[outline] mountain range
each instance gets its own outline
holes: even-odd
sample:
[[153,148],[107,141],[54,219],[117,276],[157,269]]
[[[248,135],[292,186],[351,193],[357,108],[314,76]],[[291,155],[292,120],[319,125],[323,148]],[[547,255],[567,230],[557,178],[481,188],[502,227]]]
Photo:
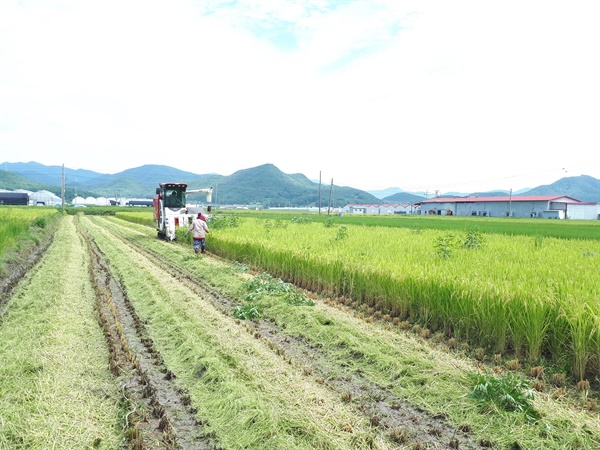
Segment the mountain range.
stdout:
[[[381,191],[366,191],[344,186],[319,185],[302,174],[286,174],[270,163],[256,167],[240,170],[228,176],[213,174],[197,174],[162,165],[145,165],[113,174],[103,174],[89,170],[64,168],[66,201],[70,201],[76,196],[87,197],[152,198],[160,181],[186,182],[192,188],[214,187],[213,204],[259,204],[266,207],[344,206],[348,204],[399,203],[415,203],[426,198],[424,193],[411,193],[398,188],[391,188]],[[0,189],[12,190],[21,189],[34,191],[47,190],[61,196],[63,166],[48,166],[34,162],[20,163],[0,163]],[[588,202],[600,202],[600,180],[586,175],[566,177],[551,184],[537,187],[517,194],[538,195],[566,195]],[[480,196],[509,195],[505,190],[491,192],[447,193],[443,196]]]

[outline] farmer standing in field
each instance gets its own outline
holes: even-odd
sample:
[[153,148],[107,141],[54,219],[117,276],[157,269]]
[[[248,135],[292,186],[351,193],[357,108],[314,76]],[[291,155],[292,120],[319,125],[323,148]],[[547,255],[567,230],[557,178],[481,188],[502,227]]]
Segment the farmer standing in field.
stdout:
[[200,213],[197,217],[193,219],[192,223],[189,228],[185,235],[187,237],[190,232],[193,232],[193,244],[194,250],[196,254],[200,251],[205,254],[206,241],[205,243],[206,233],[209,233],[209,229],[207,225],[205,220],[206,218]]

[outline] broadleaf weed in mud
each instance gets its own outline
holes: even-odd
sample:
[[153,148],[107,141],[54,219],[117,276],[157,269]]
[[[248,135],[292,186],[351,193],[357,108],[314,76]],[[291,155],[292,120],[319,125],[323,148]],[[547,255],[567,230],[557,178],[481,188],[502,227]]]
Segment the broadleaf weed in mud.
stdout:
[[234,308],[233,312],[233,316],[241,320],[250,320],[256,318],[260,318],[261,315],[257,307],[252,305],[248,305],[244,306],[238,306]]
[[313,306],[314,302],[308,298],[304,292],[297,290],[295,286],[271,275],[264,273],[253,278],[244,284],[248,292],[244,297],[245,301],[255,302],[260,300],[265,296],[272,296],[280,298],[290,305],[299,306]]
[[498,378],[490,374],[477,374],[469,376],[474,382],[473,390],[469,397],[475,399],[478,405],[482,407],[486,407],[492,404],[505,411],[513,411],[523,413],[526,420],[530,422],[535,422],[540,418],[540,414],[534,407],[532,401],[534,397],[534,392],[530,387],[528,381],[516,374],[510,373],[508,375]]

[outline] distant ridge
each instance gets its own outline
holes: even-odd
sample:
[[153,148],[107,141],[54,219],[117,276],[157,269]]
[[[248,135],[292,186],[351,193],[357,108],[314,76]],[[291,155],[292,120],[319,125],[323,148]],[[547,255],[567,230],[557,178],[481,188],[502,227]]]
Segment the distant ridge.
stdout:
[[[170,181],[185,182],[192,188],[214,187],[213,203],[220,204],[260,205],[264,207],[319,207],[339,207],[351,203],[375,203],[379,200],[367,192],[349,187],[334,186],[332,194],[332,202],[329,206],[329,186],[322,185],[320,192],[318,183],[314,183],[302,174],[285,174],[272,164],[266,164],[253,168],[240,170],[228,176],[212,174],[196,174],[161,165],[146,165],[126,170],[116,174],[102,174],[90,171],[76,171],[65,168],[67,183],[71,192],[78,191],[79,195],[108,197],[151,198],[160,182]],[[6,171],[0,169],[0,185],[5,185],[7,190],[19,189],[26,185],[33,187],[40,180],[57,180],[55,185],[42,185],[48,190],[60,196],[61,166],[44,166],[34,162],[29,163],[2,163],[1,167],[6,167]],[[74,197],[67,195],[69,202]],[[21,175],[15,179],[13,175]]]
[[[256,167],[240,170],[228,176],[213,174],[196,174],[164,165],[146,165],[126,170],[116,174],[103,174],[89,170],[65,168],[67,201],[71,200],[74,195],[91,196],[141,198],[151,198],[160,182],[171,181],[187,182],[191,188],[214,187],[213,201],[217,204],[255,204],[268,207],[283,206],[303,207],[314,206],[329,207],[330,185],[323,184],[319,191],[319,185],[302,174],[285,174],[271,163]],[[0,188],[8,190],[23,189],[34,191],[44,189],[61,196],[62,166],[46,166],[36,162],[18,163],[0,162]],[[415,203],[424,199],[423,193],[407,192],[398,187],[369,192],[349,187],[334,186],[332,190],[332,206],[339,207],[348,204]],[[563,178],[551,184],[537,187],[527,191],[513,192],[513,195],[567,195],[586,202],[600,202],[600,180],[587,175]],[[459,196],[478,196],[508,195],[505,190],[463,194]]]

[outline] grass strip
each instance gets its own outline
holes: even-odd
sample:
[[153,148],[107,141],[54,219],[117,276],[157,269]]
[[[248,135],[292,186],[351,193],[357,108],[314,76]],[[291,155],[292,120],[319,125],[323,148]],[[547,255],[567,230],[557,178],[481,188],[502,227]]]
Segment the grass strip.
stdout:
[[94,309],[94,291],[88,276],[88,257],[75,229],[72,218],[64,217],[53,242],[41,261],[15,290],[7,305],[8,312],[3,316],[0,328],[0,442],[0,448],[55,449],[118,449],[123,436],[120,424],[119,391],[107,367],[108,356],[105,340],[98,326]]

